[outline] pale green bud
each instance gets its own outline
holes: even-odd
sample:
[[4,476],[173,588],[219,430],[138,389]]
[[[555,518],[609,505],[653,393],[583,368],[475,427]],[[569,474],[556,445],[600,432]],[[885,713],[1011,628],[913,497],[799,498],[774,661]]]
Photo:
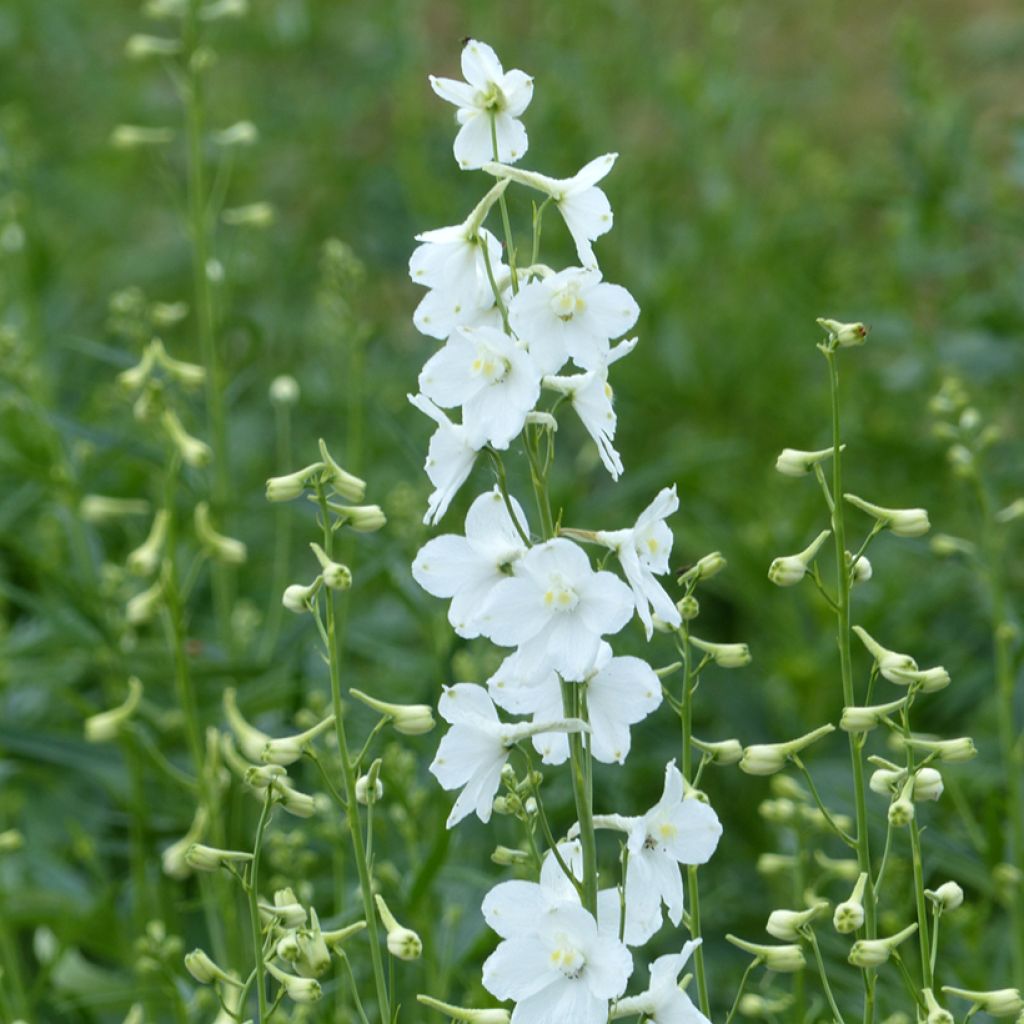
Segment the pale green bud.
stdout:
[[366,923],[363,919],[345,927],[331,931],[323,932],[323,937],[329,948],[334,949],[341,946],[344,940],[366,928]]
[[725,668],[735,668],[747,666],[752,660],[748,645],[744,643],[715,643],[704,641],[691,635],[689,639],[691,644],[699,650],[709,655],[718,666]]
[[163,582],[159,579],[144,591],[135,595],[126,603],[125,616],[128,623],[134,626],[141,625],[149,621],[156,612],[163,595]]
[[829,904],[827,900],[820,900],[804,911],[796,911],[781,909],[775,910],[770,913],[766,926],[766,931],[773,937],[783,941],[798,941],[801,936],[801,930],[828,910]]
[[226,19],[244,17],[249,11],[249,5],[248,0],[215,0],[199,8],[199,15],[202,20],[209,22]]
[[787,825],[792,823],[797,815],[797,805],[791,800],[783,798],[763,800],[758,807],[758,813],[767,822],[778,825]]
[[964,893],[960,885],[953,881],[947,881],[934,890],[925,890],[925,895],[929,897],[937,907],[945,913],[959,908],[964,902]]
[[129,392],[135,392],[142,388],[152,374],[156,364],[156,351],[151,343],[144,349],[139,362],[134,366],[118,374],[117,381],[118,385]]
[[329,507],[339,518],[342,523],[359,532],[365,533],[376,532],[383,528],[387,522],[386,516],[379,505],[368,505],[348,506],[330,502]]
[[529,855],[524,851],[499,845],[492,853],[490,858],[492,862],[501,866],[509,866],[528,863],[529,859]]
[[854,932],[864,924],[865,915],[863,904],[863,895],[868,877],[866,872],[860,874],[849,899],[836,906],[833,917],[833,924],[836,931],[842,934],[848,934]]
[[366,482],[343,469],[334,459],[328,450],[324,441],[320,439],[318,443],[322,460],[324,464],[324,482],[329,484],[334,493],[349,501],[356,502],[361,502],[365,496]]
[[358,690],[353,689],[349,692],[357,699],[379,713],[389,717],[394,728],[399,733],[412,736],[421,735],[431,731],[435,725],[432,708],[428,705],[408,705],[391,703],[378,700]]
[[918,668],[916,661],[908,655],[892,651],[884,647],[876,641],[860,625],[854,625],[852,629],[875,660],[875,664],[882,676],[892,682],[905,685],[911,681],[905,678],[905,672],[916,672]]
[[262,901],[257,905],[261,916],[266,920],[272,920],[278,923],[282,928],[290,930],[305,926],[307,918],[307,911],[297,900],[291,888],[275,891],[273,905]]
[[165,127],[152,127],[122,124],[115,126],[111,134],[110,143],[114,148],[126,150],[167,145],[174,141],[175,133],[173,129]]
[[927,511],[922,508],[898,509],[886,508],[866,501],[853,494],[844,494],[844,500],[873,517],[883,527],[888,528],[894,535],[906,537],[918,537],[928,532],[930,525]]
[[752,943],[732,935],[726,935],[727,941],[752,955],[768,969],[781,973],[793,973],[803,969],[807,965],[801,946],[794,944],[781,945],[777,946]]
[[[834,453],[832,446],[824,449],[815,451],[806,451],[787,448],[783,449],[776,461],[776,470],[786,476],[797,477],[806,475],[818,464],[832,457]],[[845,449],[845,445],[841,445],[841,450]]]
[[994,517],[997,522],[1003,524],[1012,522],[1024,517],[1024,496],[1015,500],[1005,507],[997,512]]
[[944,785],[941,773],[937,770],[927,766],[917,770],[913,780],[913,788],[912,797],[914,801],[937,801],[943,793]]
[[851,585],[866,583],[873,577],[873,568],[871,563],[865,555],[860,555],[854,562],[854,557],[851,552],[847,551],[844,554],[847,568],[850,574]]
[[308,818],[314,815],[317,809],[317,802],[314,796],[296,790],[279,779],[273,784],[272,788],[276,801],[284,811],[298,817]]
[[225,209],[221,215],[223,222],[229,226],[246,227],[261,229],[271,226],[275,219],[275,209],[269,202],[261,201],[242,206]]
[[300,390],[298,382],[291,375],[279,375],[272,380],[269,390],[269,396],[271,403],[278,406],[287,407],[295,405],[300,397]]
[[911,799],[901,796],[891,803],[888,810],[888,821],[894,827],[904,827],[910,824],[914,820],[915,814],[914,804]]
[[211,984],[216,981],[240,987],[240,982],[218,966],[206,952],[198,948],[185,956],[184,965],[193,978],[202,984]]
[[316,737],[334,726],[335,716],[331,714],[310,728],[301,733],[292,736],[268,740],[260,752],[260,761],[269,764],[286,766],[298,762]]
[[703,581],[711,578],[723,570],[727,564],[725,557],[717,550],[704,556],[693,566],[679,577],[679,583],[688,583],[694,581]]
[[888,961],[894,949],[917,930],[918,925],[913,923],[898,933],[890,937],[871,940],[858,940],[852,947],[848,957],[848,962],[857,967],[877,967]]
[[413,931],[400,925],[394,917],[383,898],[380,894],[375,894],[375,900],[380,918],[387,932],[387,947],[392,956],[402,960],[417,960],[422,954],[422,942],[419,936]]
[[817,318],[817,322],[828,335],[830,343],[842,347],[853,347],[863,344],[870,329],[862,323],[845,323],[833,319]]
[[743,755],[743,748],[739,740],[734,738],[713,742],[702,741],[693,736],[693,743],[703,754],[708,755],[713,763],[720,765],[730,765],[739,762]]
[[262,751],[273,738],[249,724],[239,711],[236,700],[236,691],[232,686],[224,690],[222,702],[228,724],[242,752],[250,761],[260,762]]
[[759,874],[768,877],[791,874],[796,865],[795,858],[790,855],[774,853],[766,853],[759,855],[756,864],[756,869]]
[[796,585],[802,580],[824,542],[831,534],[830,529],[821,532],[809,546],[801,552],[795,555],[781,557],[774,559],[769,568],[768,575],[769,580],[778,586],[785,587]]
[[312,602],[320,588],[323,579],[319,575],[310,585],[293,584],[288,586],[282,594],[282,603],[285,608],[297,614],[309,613]]
[[84,721],[85,739],[92,743],[109,742],[117,737],[121,729],[134,715],[141,701],[143,690],[141,681],[137,677],[131,676],[128,681],[129,692],[122,704],[116,707],[89,717]]
[[192,869],[186,858],[189,849],[204,837],[209,818],[207,809],[201,805],[196,811],[189,829],[185,835],[167,847],[161,855],[161,863],[163,872],[171,878],[182,879],[188,877],[191,873]]
[[968,541],[946,534],[937,534],[930,540],[930,548],[932,552],[940,557],[949,557],[956,554],[973,555],[976,550],[975,545]]
[[[180,322],[188,315],[189,307],[187,303],[179,301],[177,302],[153,302],[149,309],[149,314],[155,325],[162,327],[172,326]],[[192,364],[178,364],[189,367],[187,374],[194,382],[201,383],[205,378],[205,371],[203,367]]]
[[383,784],[378,777],[375,781],[375,783],[371,791],[369,775],[364,774],[357,779],[355,787],[356,798],[358,803],[365,805],[378,802],[383,798],[384,790]]
[[422,1004],[443,1013],[450,1020],[466,1024],[509,1024],[511,1018],[510,1011],[498,1008],[492,1009],[473,1009],[456,1006],[421,994],[416,999]]
[[245,784],[256,790],[265,790],[288,776],[285,769],[277,765],[252,765],[245,770],[243,777]]
[[329,969],[331,961],[330,953],[322,932],[315,908],[310,908],[310,924],[308,928],[301,928],[297,931],[298,955],[296,962],[296,967],[299,973],[306,977],[320,977]]
[[142,576],[147,576],[155,572],[159,565],[166,538],[169,519],[168,513],[164,508],[156,513],[149,533],[145,541],[128,555],[126,562],[128,570],[135,575]]
[[209,871],[216,871],[229,864],[249,861],[253,860],[253,854],[245,851],[226,850],[212,847],[197,843],[192,843],[185,855],[185,859],[188,865],[196,870]]
[[209,464],[213,456],[212,449],[204,442],[194,437],[187,432],[174,412],[168,409],[164,411],[161,417],[161,422],[171,442],[177,449],[182,459],[186,464],[195,468],[201,468]]
[[317,461],[291,474],[269,478],[266,482],[266,497],[268,501],[274,502],[289,501],[301,496],[306,488],[309,479],[316,473],[324,469],[326,464]]
[[313,542],[310,546],[319,561],[321,568],[321,575],[325,586],[332,590],[345,590],[350,588],[352,583],[352,573],[348,567],[329,558],[321,547]]
[[848,881],[857,881],[859,874],[859,865],[856,859],[846,858],[831,858],[820,850],[814,850],[814,861],[822,870],[841,880]]
[[868,706],[853,706],[844,708],[841,715],[840,728],[849,733],[865,733],[874,729],[886,718],[899,712],[906,702],[906,698],[902,698],[886,704]]
[[23,833],[16,829],[8,829],[0,833],[0,855],[16,852],[24,847],[25,841]]
[[928,1011],[927,1017],[925,1019],[925,1024],[955,1024],[953,1015],[939,1004],[930,988],[926,988],[922,990]]
[[94,494],[84,496],[79,504],[78,511],[82,520],[91,524],[98,525],[128,517],[147,515],[151,509],[149,503],[142,499],[125,499]]
[[210,521],[208,502],[199,502],[194,511],[194,521],[196,536],[204,550],[215,560],[224,564],[240,565],[247,560],[247,547],[242,541],[222,535],[214,529]]
[[266,963],[266,969],[282,986],[288,998],[297,1003],[311,1003],[320,999],[322,995],[322,990],[320,985],[315,979],[299,977],[281,970],[270,961]]
[[693,595],[686,595],[677,602],[677,608],[683,621],[691,621],[698,617],[700,609],[698,599]]
[[963,737],[945,740],[932,740],[916,737],[908,738],[901,738],[901,742],[915,750],[929,754],[933,753],[937,754],[940,760],[950,763],[962,763],[972,760],[979,753],[971,737]]
[[[177,382],[187,388],[197,388],[204,384],[206,377],[205,368],[199,365],[175,359],[169,355],[160,339],[156,338],[150,344],[149,348],[153,352],[155,361],[167,374]],[[164,306],[165,314],[168,308]]]
[[969,1000],[977,1007],[994,1017],[1001,1018],[1015,1016],[1024,1009],[1024,1001],[1019,990],[1015,988],[981,991],[966,990],[949,986],[942,986],[942,991],[946,994]]
[[752,745],[745,748],[743,756],[739,763],[740,769],[748,774],[755,775],[771,775],[785,767],[788,758],[800,752],[812,744],[818,739],[834,731],[835,727],[829,723],[800,737],[784,743]]

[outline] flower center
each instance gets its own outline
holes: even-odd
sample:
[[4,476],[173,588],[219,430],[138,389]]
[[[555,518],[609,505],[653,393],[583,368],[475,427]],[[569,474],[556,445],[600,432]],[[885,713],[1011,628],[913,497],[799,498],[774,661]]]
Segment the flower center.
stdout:
[[505,378],[511,366],[508,361],[490,349],[482,346],[477,348],[476,354],[471,364],[471,371],[475,376],[483,378],[489,384],[498,384]]
[[552,966],[558,969],[570,980],[576,980],[580,978],[586,966],[586,959],[571,943],[566,935],[558,935],[557,943],[550,955],[550,959]]
[[558,290],[551,299],[550,306],[554,315],[564,322],[568,322],[577,314],[581,314],[587,306],[579,293],[576,283],[571,283]]
[[548,587],[544,594],[544,605],[550,609],[561,612],[572,611],[577,605],[579,601],[579,596],[575,590],[561,575],[556,573],[551,575],[548,582]]
[[506,107],[507,103],[504,93],[497,83],[489,82],[487,88],[478,92],[475,97],[475,104],[478,108],[491,113],[498,113]]

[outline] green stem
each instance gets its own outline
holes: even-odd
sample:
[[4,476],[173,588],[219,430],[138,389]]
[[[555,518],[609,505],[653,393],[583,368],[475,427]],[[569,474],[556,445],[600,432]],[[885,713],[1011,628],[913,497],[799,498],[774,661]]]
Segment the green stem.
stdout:
[[[593,795],[589,772],[590,754],[589,747],[585,747],[581,733],[570,733],[569,737],[571,761],[572,786],[579,827],[584,871],[582,899],[583,905],[596,919],[598,883],[596,845],[596,835],[593,823]],[[565,717],[582,717],[586,721],[586,705],[581,691],[584,684],[561,681]]]
[[255,983],[257,994],[258,1012],[256,1024],[266,1024],[269,1015],[266,994],[265,970],[262,931],[258,905],[259,869],[264,833],[273,800],[273,791],[268,787],[255,833],[254,854],[251,864],[246,889],[248,899],[252,932],[253,952],[255,959]]
[[[829,371],[833,449],[831,518],[835,552],[836,571],[837,639],[839,651],[844,706],[855,706],[850,638],[850,578],[845,559],[846,550],[843,494],[839,376],[835,350],[824,348]],[[876,903],[873,888],[863,763],[861,758],[862,738],[852,732],[849,736],[850,753],[854,784],[857,831],[856,838],[857,858],[860,872],[868,874],[863,898],[867,939],[877,938]],[[864,970],[865,989],[864,1024],[871,1024],[874,1019],[874,979],[872,971]]]
[[[292,519],[291,512],[286,503],[280,503],[276,511],[272,584],[268,600],[268,607],[265,620],[267,625],[261,643],[261,656],[268,659],[273,652],[280,630],[284,608],[280,597],[288,583],[289,557]],[[287,473],[291,464],[291,414],[289,405],[282,403],[275,407],[276,445],[277,450],[276,467],[278,473]]]
[[[518,293],[518,285],[516,263],[516,253],[514,245],[505,195],[502,193],[499,198],[499,203],[505,239],[506,253],[510,271],[512,291],[514,295]],[[496,122],[495,116],[491,113],[490,118],[493,158],[495,162],[500,162],[497,139]]]
[[760,958],[755,958],[747,967],[742,977],[731,1008],[724,1024],[731,1024],[736,1012],[741,998],[746,986],[749,976],[755,967],[756,967],[762,962]]
[[838,1007],[830,986],[817,939],[813,929],[807,927],[804,932],[812,948],[825,994],[832,1012],[835,1024],[846,1024]]
[[[344,724],[344,714],[341,693],[340,660],[337,645],[336,620],[333,591],[327,590],[325,594],[327,643],[335,730],[344,780],[346,804],[345,808],[359,880],[365,918],[369,935],[371,957],[378,1001],[378,1011],[382,1024],[391,1021],[390,1003],[382,956],[377,914],[369,867],[362,839],[362,829],[356,792],[356,776],[350,756]],[[333,558],[334,533],[332,529],[326,495],[322,485],[317,484],[317,496],[321,512],[323,532],[323,546],[328,558]]]

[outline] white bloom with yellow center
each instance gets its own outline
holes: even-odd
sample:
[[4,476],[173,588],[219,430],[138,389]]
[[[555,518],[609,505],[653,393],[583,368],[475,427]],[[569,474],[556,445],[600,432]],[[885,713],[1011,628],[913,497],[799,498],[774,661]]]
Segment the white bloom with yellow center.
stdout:
[[600,271],[571,268],[522,286],[509,305],[509,322],[514,331],[528,346],[538,365],[545,374],[558,373],[569,356],[581,368],[591,370],[600,367],[607,359],[610,340],[621,336],[633,327],[639,315],[639,307],[628,291],[620,286],[602,282]]
[[491,592],[478,620],[479,632],[500,646],[519,647],[526,671],[539,675],[545,671],[554,671],[570,682],[584,681],[596,662],[603,636],[618,633],[632,616],[633,604],[630,589],[612,573],[593,570],[585,553],[575,543],[560,537],[531,548],[517,563],[516,576],[499,582]]
[[636,609],[649,641],[653,632],[652,611],[663,622],[674,628],[681,625],[681,615],[675,603],[654,576],[668,574],[673,535],[664,520],[678,510],[679,502],[674,485],[660,491],[648,507],[644,510],[630,529],[597,532],[596,539],[616,553],[634,595]]
[[[477,498],[470,507],[465,523],[465,536],[445,535],[430,540],[417,554],[412,566],[413,577],[424,590],[436,597],[451,598],[448,617],[457,634],[466,638],[478,636],[477,616],[494,586],[512,574],[515,563],[528,550],[511,517],[502,494],[496,488]],[[527,530],[527,518],[518,502],[510,496],[509,503],[521,530]]]
[[479,450],[487,443],[498,449],[505,449],[520,432],[540,393],[540,374],[525,348],[499,330],[487,326],[458,328],[439,351],[427,361],[419,377],[421,392],[443,408],[462,406],[463,424],[469,443]]
[[462,49],[461,66],[466,82],[430,76],[430,83],[435,93],[458,108],[456,117],[461,127],[454,143],[454,155],[461,169],[474,169],[493,159],[513,163],[524,155],[528,146],[527,133],[518,119],[529,105],[533,92],[533,79],[520,70],[505,72],[493,48],[479,41],[469,38]]

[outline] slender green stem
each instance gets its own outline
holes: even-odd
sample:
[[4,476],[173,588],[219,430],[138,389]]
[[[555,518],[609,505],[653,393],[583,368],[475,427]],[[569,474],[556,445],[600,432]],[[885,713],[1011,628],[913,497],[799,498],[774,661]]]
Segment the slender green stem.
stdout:
[[812,948],[825,994],[832,1012],[835,1024],[846,1024],[838,1007],[830,986],[827,974],[816,936],[812,928],[808,927],[802,931]]
[[544,212],[546,208],[551,201],[551,197],[547,196],[539,206],[534,205],[533,222],[533,239],[531,265],[536,265],[538,261],[540,248]]
[[[292,515],[286,503],[280,503],[276,510],[272,585],[268,598],[268,606],[265,619],[266,627],[261,640],[260,652],[263,658],[269,658],[274,649],[279,634],[284,608],[280,598],[288,582],[288,573]],[[287,403],[278,403],[275,408],[276,442],[277,451],[276,468],[278,473],[287,473],[291,465],[291,412]]]
[[[518,293],[518,276],[516,267],[517,255],[514,245],[506,200],[504,193],[499,196],[499,203],[505,239],[506,253],[510,270],[512,291],[514,295]],[[492,113],[490,119],[493,158],[495,162],[500,162],[497,138],[496,119]]]
[[[843,492],[839,373],[834,349],[826,347],[824,351],[829,371],[833,444],[831,502],[831,519],[835,551],[836,577],[837,632],[844,706],[855,705],[850,638],[850,599],[851,581],[845,558],[846,549]],[[857,828],[856,845],[859,870],[867,875],[864,898],[866,934],[869,939],[877,938],[876,903],[873,888],[863,761],[861,757],[863,741],[859,734],[851,733],[849,737],[851,763],[854,783],[855,807]],[[874,974],[869,970],[864,971],[865,993],[863,1024],[872,1024],[874,1017]]]
[[933,917],[931,939],[930,955],[929,959],[931,974],[934,983],[939,943],[939,924],[942,912],[942,906],[940,902],[933,905]]
[[497,483],[509,516],[519,536],[528,547],[532,545],[528,534],[515,511],[511,501],[511,496],[508,488],[506,471],[500,453],[488,446],[485,450],[490,458],[497,478]]
[[[920,840],[920,831],[916,817],[910,821],[909,826],[917,917],[918,921],[918,932],[923,988],[933,988],[933,979],[931,967],[928,912],[924,890],[923,863]],[[905,739],[909,739],[911,734],[909,718],[910,701],[901,709],[901,730]],[[908,779],[912,779],[917,769],[913,749],[910,745],[906,743],[906,763]]]
[[255,962],[255,984],[257,995],[258,1012],[256,1024],[266,1024],[269,1015],[266,997],[266,987],[262,929],[258,906],[259,868],[264,834],[273,800],[273,790],[268,787],[256,829],[253,860],[251,861],[246,888],[249,906],[253,951]]
[[762,961],[759,956],[751,961],[743,974],[732,1005],[724,1024],[730,1024],[735,1015],[750,974]]
[[[356,796],[356,778],[351,759],[344,725],[339,656],[337,648],[336,621],[333,590],[326,590],[326,636],[335,730],[343,774],[346,802],[345,808],[349,826],[369,936],[371,957],[378,1000],[378,1011],[382,1024],[391,1020],[390,1002],[383,964],[376,908],[369,867],[362,839],[362,828]],[[317,496],[321,512],[323,532],[323,546],[328,558],[332,558],[334,537],[326,495],[322,487],[318,483]]]
[[[589,749],[585,747],[581,733],[570,733],[569,738],[571,761],[572,785],[579,827],[579,835],[583,858],[583,884],[582,901],[585,908],[596,917],[598,884],[596,846],[596,837],[593,821],[593,794],[588,771]],[[585,684],[561,681],[565,716],[586,718],[585,700],[581,691]]]
[[826,822],[840,840],[853,849],[857,849],[857,841],[839,826],[822,800],[810,773],[798,755],[792,754],[790,759],[802,773],[807,782],[813,798],[818,808],[821,812]]

